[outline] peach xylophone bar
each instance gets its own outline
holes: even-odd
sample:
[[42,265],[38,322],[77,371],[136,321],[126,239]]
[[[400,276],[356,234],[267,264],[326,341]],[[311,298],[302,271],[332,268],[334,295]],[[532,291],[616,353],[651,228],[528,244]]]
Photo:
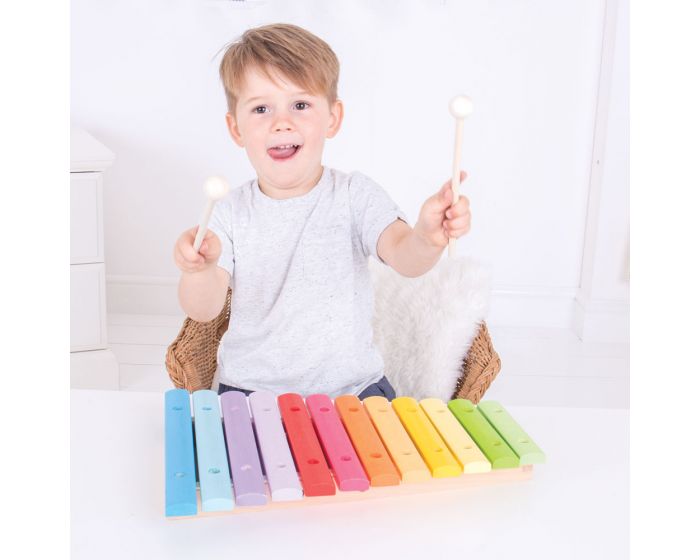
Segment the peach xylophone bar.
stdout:
[[306,397],[306,404],[320,441],[331,468],[335,480],[340,491],[364,491],[368,489],[370,484],[357,455],[330,398],[324,394],[313,394]]
[[334,495],[336,487],[333,481],[320,445],[316,436],[303,399],[299,394],[287,393],[278,397],[278,402],[282,418],[299,474],[305,496],[313,496]]
[[165,392],[165,496],[165,516],[174,516],[197,515],[196,477],[194,458],[194,443],[193,439],[191,409],[189,395],[185,389],[175,389]]
[[400,473],[402,482],[424,482],[431,478],[430,472],[411,439],[403,427],[400,420],[387,399],[381,396],[366,397],[362,402],[368,414],[380,437]]
[[193,393],[194,420],[198,470],[203,511],[223,511],[233,509],[234,505],[226,450],[224,440],[218,396],[216,392],[209,390],[200,390]]
[[250,394],[249,401],[256,434],[271,496],[272,502],[301,500],[303,496],[300,482],[284,430],[276,398],[273,393],[266,391],[258,391]]
[[224,424],[224,430],[236,505],[244,506],[263,505],[267,503],[267,499],[261,465],[258,453],[246,396],[238,391],[230,391],[222,394],[220,399]]

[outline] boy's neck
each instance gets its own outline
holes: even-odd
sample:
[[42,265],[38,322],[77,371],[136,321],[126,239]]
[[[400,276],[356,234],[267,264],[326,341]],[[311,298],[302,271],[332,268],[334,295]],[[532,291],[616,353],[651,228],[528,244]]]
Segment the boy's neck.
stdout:
[[286,187],[277,187],[270,184],[264,179],[258,177],[258,185],[263,194],[273,199],[281,200],[299,197],[304,195],[311,191],[319,182],[323,173],[323,166],[319,165],[318,169],[314,173],[310,173],[308,179],[303,179],[299,185]]

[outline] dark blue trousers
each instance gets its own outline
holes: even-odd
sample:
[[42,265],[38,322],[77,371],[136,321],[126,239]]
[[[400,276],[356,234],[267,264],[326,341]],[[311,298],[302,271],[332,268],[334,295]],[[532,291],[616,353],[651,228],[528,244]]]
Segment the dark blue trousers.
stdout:
[[[396,393],[387,378],[384,376],[377,382],[372,384],[363,390],[357,397],[362,401],[365,397],[374,396],[382,396],[386,398],[390,401],[396,397]],[[225,392],[230,391],[238,391],[243,392],[247,397],[252,391],[230,386],[222,383],[219,384],[218,394],[220,395]]]

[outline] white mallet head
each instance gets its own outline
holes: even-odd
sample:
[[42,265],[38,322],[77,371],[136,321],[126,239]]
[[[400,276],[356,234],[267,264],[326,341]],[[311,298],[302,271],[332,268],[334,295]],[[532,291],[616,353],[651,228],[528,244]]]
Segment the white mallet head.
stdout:
[[220,200],[226,196],[229,190],[229,185],[226,180],[218,176],[212,176],[206,179],[203,188],[205,194],[208,200],[200,221],[193,246],[195,251],[199,251],[203,240],[205,236],[209,220],[216,201]]
[[205,180],[203,189],[205,194],[209,199],[214,201],[219,200],[226,196],[230,187],[226,180],[218,176],[211,176]]
[[462,95],[460,95],[453,97],[449,104],[449,109],[452,116],[458,119],[463,119],[470,115],[473,111],[473,103],[469,97]]

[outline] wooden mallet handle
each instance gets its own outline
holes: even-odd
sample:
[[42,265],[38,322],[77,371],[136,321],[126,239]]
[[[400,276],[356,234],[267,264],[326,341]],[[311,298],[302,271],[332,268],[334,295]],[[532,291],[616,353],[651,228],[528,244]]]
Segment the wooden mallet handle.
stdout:
[[[450,100],[449,109],[456,122],[452,177],[452,186],[453,198],[452,207],[456,204],[459,198],[460,170],[460,162],[461,156],[464,119],[472,113],[473,107],[471,100],[467,96],[459,95]],[[448,257],[451,258],[455,257],[456,238],[450,238],[448,248]]]
[[229,190],[229,185],[222,177],[214,176],[209,178],[205,181],[203,189],[207,197],[207,204],[200,220],[193,246],[194,250],[198,252],[205,236],[212,211],[216,202],[225,196]]

